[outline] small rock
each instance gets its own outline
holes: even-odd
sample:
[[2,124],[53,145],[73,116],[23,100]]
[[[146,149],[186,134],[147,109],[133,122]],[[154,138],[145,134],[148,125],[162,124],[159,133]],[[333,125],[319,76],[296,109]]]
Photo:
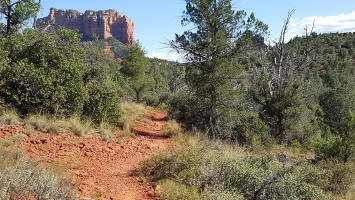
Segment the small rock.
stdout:
[[45,138],[44,138],[40,140],[42,144],[43,144],[47,143],[47,139]]

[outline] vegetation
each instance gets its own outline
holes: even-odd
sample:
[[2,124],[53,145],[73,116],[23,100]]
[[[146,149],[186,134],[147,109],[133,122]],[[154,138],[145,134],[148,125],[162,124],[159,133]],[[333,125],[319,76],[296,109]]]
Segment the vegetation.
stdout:
[[171,41],[171,46],[179,52],[185,53],[188,64],[186,79],[191,93],[190,100],[194,102],[189,108],[189,112],[193,112],[193,118],[189,118],[190,123],[204,131],[211,136],[224,138],[228,138],[233,127],[231,120],[233,113],[233,102],[237,96],[235,88],[232,81],[238,72],[238,67],[232,62],[232,58],[238,54],[243,52],[248,41],[254,34],[262,34],[267,30],[267,26],[255,18],[252,13],[247,19],[245,11],[234,11],[230,0],[223,0],[219,1],[211,0],[198,1],[192,0],[187,1],[186,10],[182,22],[184,24],[192,24],[196,32],[187,31],[182,35],[177,35],[175,41]]
[[1,160],[0,165],[0,186],[1,190],[0,195],[0,199],[27,199],[31,198],[38,199],[65,199],[72,200],[78,199],[78,197],[72,190],[72,185],[67,178],[55,173],[49,169],[41,165],[41,161],[35,161],[31,160],[25,156],[23,151],[15,147],[11,143],[10,145],[3,142],[0,143],[0,156]]
[[[180,135],[175,138],[175,148],[173,152],[160,154],[155,156],[144,162],[141,172],[155,182],[159,181],[162,186],[161,190],[162,197],[168,199],[178,199],[192,197],[198,199],[315,199],[333,199],[329,192],[334,192],[334,194],[344,194],[348,191],[353,175],[347,174],[354,170],[353,166],[349,165],[336,164],[330,165],[322,163],[318,165],[313,165],[295,155],[291,157],[287,157],[283,154],[249,152],[242,148],[234,147],[222,142],[214,142],[200,136],[192,136]],[[336,183],[332,186],[328,183]],[[337,188],[331,188],[336,185]]]
[[[268,27],[253,15],[241,10],[235,11],[230,0],[188,0],[181,24],[193,27],[170,42],[170,46],[185,56],[185,64],[147,57],[141,45],[126,45],[114,39],[83,38],[74,31],[62,29],[48,33],[40,32],[25,26],[38,12],[41,5],[32,0],[0,0],[0,78],[0,123],[25,126],[25,134],[31,135],[34,129],[53,134],[70,133],[80,136],[96,133],[106,141],[111,141],[112,132],[121,127],[125,135],[134,136],[132,129],[155,107],[170,113],[170,120],[162,132],[176,141],[174,150],[154,156],[143,163],[141,172],[153,182],[160,185],[160,194],[163,199],[348,199],[354,199],[355,141],[355,33],[315,34],[310,27],[305,27],[305,35],[286,42],[285,38],[293,11],[287,16],[278,41],[268,46],[257,42],[266,34]],[[12,148],[14,141],[21,140],[22,134],[2,141],[0,152],[0,187],[0,199],[34,198],[39,199],[72,199],[76,196],[70,192],[70,184],[38,163],[31,161]],[[198,136],[189,134],[199,132]]]

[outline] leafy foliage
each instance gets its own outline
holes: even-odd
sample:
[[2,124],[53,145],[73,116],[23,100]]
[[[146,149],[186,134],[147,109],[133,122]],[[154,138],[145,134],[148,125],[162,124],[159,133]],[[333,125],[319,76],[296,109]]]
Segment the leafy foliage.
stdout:
[[130,52],[128,56],[124,57],[121,70],[122,73],[130,78],[130,86],[134,93],[137,102],[141,102],[142,97],[143,95],[153,83],[154,80],[146,74],[147,70],[147,67],[149,60],[145,57],[144,52],[141,48],[141,47],[137,45],[138,46],[130,46],[129,52]]
[[255,19],[252,13],[247,19],[245,11],[233,11],[230,0],[205,0],[201,1],[187,0],[182,24],[192,24],[197,32],[187,31],[180,35],[176,35],[176,40],[171,42],[171,46],[179,52],[184,53],[188,64],[187,71],[187,83],[192,94],[194,102],[190,108],[195,118],[190,118],[194,126],[204,131],[211,136],[224,138],[229,137],[232,126],[230,116],[236,96],[236,92],[233,81],[238,73],[238,69],[231,59],[231,58],[244,51],[245,47],[253,34],[263,33],[268,28],[260,21]]
[[5,104],[8,104],[14,107],[23,114],[39,112],[58,115],[66,115],[81,112],[84,101],[87,95],[85,90],[82,76],[84,71],[83,58],[84,52],[79,43],[81,38],[75,32],[67,30],[61,30],[57,32],[49,33],[41,33],[31,30],[27,30],[21,35],[17,35],[10,39],[7,47],[11,53],[9,55],[9,65],[0,72],[0,78],[2,83],[0,87],[0,95],[3,99]]
[[107,81],[103,83],[96,81],[91,81],[85,86],[87,87],[89,96],[86,102],[85,101],[83,114],[91,119],[98,124],[104,122],[108,122],[114,124],[118,122],[121,115],[120,102],[121,96],[121,92],[118,86],[112,81]]
[[6,21],[6,25],[2,25],[2,23],[0,23],[0,27],[4,30],[0,30],[0,33],[5,35],[9,35],[17,32],[21,27],[21,26],[25,25],[27,21],[36,15],[40,8],[40,4],[36,2],[33,0],[19,0],[15,1],[9,0],[1,0],[0,3],[0,14],[5,16]]
[[[207,141],[203,139],[199,138],[190,139],[185,137],[183,143],[179,143],[175,149],[171,154],[163,154],[155,156],[143,163],[142,172],[154,181],[165,180],[170,180],[176,183],[175,189],[180,188],[184,192],[183,186],[189,188],[191,195],[197,190],[200,192],[204,199],[212,199],[218,194],[222,200],[230,196],[234,199],[253,199],[257,200],[276,199],[332,199],[323,189],[322,183],[329,181],[333,182],[325,176],[329,172],[318,167],[310,165],[301,160],[283,161],[288,163],[281,163],[272,155],[249,155],[237,149],[230,149],[222,144]],[[173,191],[171,184],[167,191],[161,191],[164,194],[169,191]]]

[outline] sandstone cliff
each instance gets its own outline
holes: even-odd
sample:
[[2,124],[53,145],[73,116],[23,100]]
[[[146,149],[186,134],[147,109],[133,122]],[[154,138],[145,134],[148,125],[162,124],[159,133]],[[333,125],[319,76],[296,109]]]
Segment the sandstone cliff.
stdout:
[[50,13],[47,17],[38,19],[37,22],[37,28],[43,31],[47,31],[55,29],[62,27],[74,30],[78,30],[79,32],[84,34],[85,37],[90,37],[94,34],[100,38],[105,38],[113,37],[126,44],[135,44],[134,31],[134,23],[126,16],[114,10],[96,11],[87,10],[84,14],[74,10],[62,10],[51,8]]

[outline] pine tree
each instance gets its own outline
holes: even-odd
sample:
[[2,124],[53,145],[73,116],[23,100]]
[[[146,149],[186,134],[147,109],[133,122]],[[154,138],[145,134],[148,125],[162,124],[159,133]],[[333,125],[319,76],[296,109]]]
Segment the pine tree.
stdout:
[[5,16],[6,21],[5,28],[4,33],[5,31],[5,35],[9,35],[14,32],[15,32],[19,29],[30,19],[36,16],[36,15],[40,8],[40,4],[35,2],[34,0],[19,0],[15,1],[9,0],[0,0],[0,13]]
[[176,39],[170,42],[171,46],[180,53],[184,54],[188,65],[187,72],[187,82],[193,95],[191,102],[191,114],[194,126],[206,132],[211,136],[215,136],[224,138],[228,136],[232,127],[230,122],[232,113],[233,102],[235,101],[237,93],[235,87],[234,80],[238,74],[238,68],[232,59],[244,52],[253,35],[263,33],[267,30],[267,26],[255,18],[253,13],[248,18],[245,11],[233,11],[231,0],[186,0],[186,8],[182,22],[183,25],[191,24],[196,32],[187,31],[180,35],[176,35]]
[[130,85],[135,95],[136,99],[137,102],[141,102],[142,96],[145,91],[152,85],[153,81],[150,77],[146,75],[147,67],[149,63],[149,61],[145,56],[144,52],[139,45],[133,45],[129,47],[129,52],[128,56],[124,57],[121,70],[122,73],[130,78]]

